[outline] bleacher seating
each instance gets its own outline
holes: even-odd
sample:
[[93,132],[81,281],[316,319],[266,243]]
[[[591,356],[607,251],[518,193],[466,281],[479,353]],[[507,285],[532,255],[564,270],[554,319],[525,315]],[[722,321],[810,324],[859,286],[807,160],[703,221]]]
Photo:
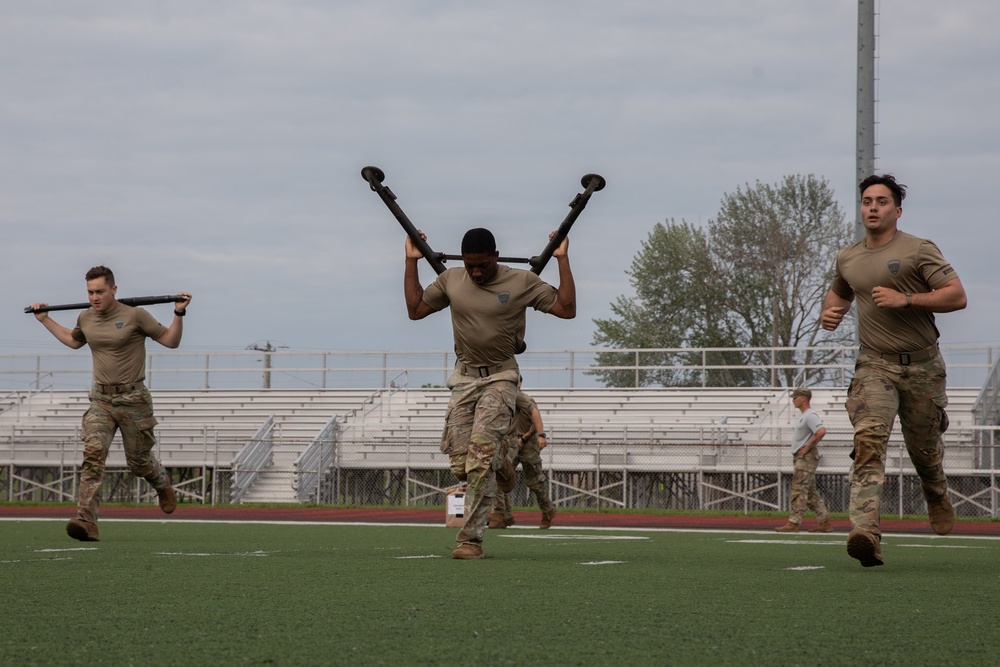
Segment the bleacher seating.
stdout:
[[[167,467],[227,467],[239,450],[270,416],[274,418],[272,475],[264,475],[243,501],[292,501],[293,462],[334,415],[341,419],[337,440],[337,466],[349,469],[446,469],[449,460],[438,450],[449,391],[444,388],[373,390],[368,389],[254,390],[159,390],[153,392],[158,434],[157,454]],[[791,470],[790,429],[797,413],[783,389],[526,389],[536,400],[552,444],[544,451],[545,464],[554,470],[578,471],[613,469],[641,471]],[[81,457],[80,422],[88,404],[86,392],[46,391],[18,397],[0,415],[0,465],[29,466],[77,466]],[[824,419],[829,433],[822,449],[821,471],[847,471],[852,429],[843,406],[846,388],[815,388],[813,405]],[[955,389],[949,391],[951,427],[945,439],[950,443],[971,442],[972,408],[979,390]],[[901,437],[897,427],[890,442],[889,469],[907,464],[905,453],[899,457]],[[962,453],[947,459],[950,468],[973,468]],[[111,449],[108,465],[125,465],[120,444]]]

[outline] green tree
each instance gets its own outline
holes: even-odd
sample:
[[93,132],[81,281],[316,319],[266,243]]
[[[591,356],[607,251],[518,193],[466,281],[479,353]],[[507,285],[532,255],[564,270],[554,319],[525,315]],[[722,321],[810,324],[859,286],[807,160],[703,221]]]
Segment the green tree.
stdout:
[[[850,325],[832,333],[822,330],[819,319],[822,301],[831,281],[836,250],[851,242],[853,231],[827,182],[815,176],[787,176],[775,185],[757,183],[724,195],[718,215],[703,228],[672,220],[656,224],[627,271],[635,296],[621,296],[610,306],[615,317],[595,320],[594,344],[633,352],[599,352],[597,374],[607,386],[685,386],[707,384],[714,386],[766,385],[775,382],[788,385],[797,380],[794,368],[782,369],[778,378],[765,371],[747,374],[720,367],[750,364],[770,365],[772,352],[761,348],[848,344],[854,338]],[[797,356],[789,349],[775,359],[780,366],[801,363],[820,365],[826,361],[814,352]],[[705,374],[694,366],[709,366]]]

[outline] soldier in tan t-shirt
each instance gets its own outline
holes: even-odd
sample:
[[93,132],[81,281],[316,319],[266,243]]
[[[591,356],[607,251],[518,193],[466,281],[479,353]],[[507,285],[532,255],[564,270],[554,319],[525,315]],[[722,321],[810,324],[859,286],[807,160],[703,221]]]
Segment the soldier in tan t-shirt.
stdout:
[[[36,312],[36,317],[61,342],[74,350],[89,344],[92,353],[94,385],[90,393],[91,406],[83,418],[84,459],[82,464],[78,494],[78,516],[67,523],[67,533],[76,540],[99,541],[98,520],[101,485],[110,444],[116,431],[121,431],[129,471],[147,480],[157,493],[161,510],[169,514],[176,509],[176,498],[167,472],[151,451],[155,444],[152,398],[144,384],[145,368],[145,339],[150,338],[170,349],[179,346],[183,330],[183,319],[192,296],[184,291],[178,294],[186,299],[176,304],[173,322],[167,328],[145,310],[120,303],[115,299],[117,288],[113,272],[103,265],[88,270],[86,277],[90,308],[80,314],[75,328],[71,330],[55,322],[47,312]],[[32,309],[42,308],[48,304],[33,304]]]
[[897,230],[905,188],[888,175],[872,175],[860,183],[861,210],[866,230],[865,239],[838,252],[835,279],[825,299],[821,318],[823,329],[836,330],[853,301],[857,300],[860,349],[845,405],[855,430],[849,511],[852,527],[847,543],[848,554],[866,567],[883,565],[879,524],[887,442],[894,420],[898,416],[907,450],[921,483],[933,531],[943,535],[952,531],[954,516],[943,468],[943,444],[940,436],[948,426],[945,366],[937,346],[938,333],[933,314],[965,309],[968,298],[960,280],[934,243]]
[[499,265],[495,239],[489,230],[478,228],[467,231],[462,242],[463,267],[445,270],[425,291],[419,281],[418,260],[423,256],[407,236],[404,278],[404,295],[410,319],[418,320],[447,307],[451,309],[457,365],[448,383],[453,392],[447,410],[441,450],[449,456],[453,473],[467,483],[465,523],[456,538],[457,545],[451,556],[457,559],[483,558],[482,544],[492,500],[497,491],[496,468],[507,461],[499,455],[513,416],[519,371],[514,355],[523,349],[526,309],[530,307],[568,320],[576,316],[575,285],[569,263],[567,238],[553,253],[559,269],[559,285],[556,289],[531,272]]

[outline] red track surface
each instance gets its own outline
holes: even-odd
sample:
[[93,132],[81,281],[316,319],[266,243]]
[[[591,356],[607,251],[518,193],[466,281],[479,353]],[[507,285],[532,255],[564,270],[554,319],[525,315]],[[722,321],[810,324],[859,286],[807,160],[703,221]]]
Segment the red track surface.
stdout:
[[[173,515],[164,515],[155,507],[123,507],[107,506],[101,509],[101,518],[140,519],[163,521],[178,520],[340,522],[444,524],[444,509],[347,509],[290,507],[254,507],[232,506],[215,507],[181,504]],[[666,528],[693,528],[747,530],[767,530],[783,523],[783,519],[737,516],[603,513],[559,511],[553,527]],[[75,512],[71,506],[0,506],[0,517],[21,518],[71,518]],[[1000,535],[1000,522],[978,521],[958,521],[952,535]],[[881,526],[884,533],[931,533],[927,521],[898,520],[883,518]],[[516,526],[538,526],[540,512],[516,512]],[[832,520],[836,531],[846,533],[850,528],[848,520]],[[816,525],[811,519],[803,523],[804,530]]]

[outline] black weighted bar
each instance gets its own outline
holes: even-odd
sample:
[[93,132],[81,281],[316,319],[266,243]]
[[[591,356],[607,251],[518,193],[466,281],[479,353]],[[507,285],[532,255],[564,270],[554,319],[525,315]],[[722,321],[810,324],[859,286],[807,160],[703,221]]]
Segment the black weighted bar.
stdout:
[[606,186],[606,180],[598,174],[587,174],[581,178],[581,184],[585,189],[583,193],[578,193],[569,205],[571,210],[548,243],[540,255],[530,259],[528,263],[532,266],[531,271],[536,274],[540,274],[550,259],[554,250],[558,248],[567,235],[579,215],[586,206],[593,192],[601,190]]
[[395,201],[396,197],[388,187],[383,184],[385,173],[377,167],[371,166],[366,166],[361,171],[362,178],[368,183],[372,191],[377,193],[406,232],[414,246],[419,250],[438,275],[447,270],[443,263],[444,255],[433,251],[425,240],[421,237],[419,232]]
[[[159,296],[127,297],[115,299],[120,303],[131,306],[138,306],[168,303],[175,303],[184,301],[185,297],[178,295],[163,295]],[[88,301],[83,303],[79,303],[56,305],[49,305],[37,309],[33,309],[29,306],[24,309],[24,313],[31,313],[55,311],[70,310],[80,310],[90,308],[91,305]]]

